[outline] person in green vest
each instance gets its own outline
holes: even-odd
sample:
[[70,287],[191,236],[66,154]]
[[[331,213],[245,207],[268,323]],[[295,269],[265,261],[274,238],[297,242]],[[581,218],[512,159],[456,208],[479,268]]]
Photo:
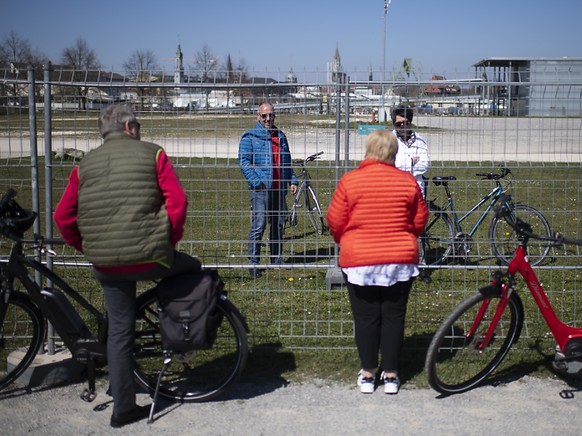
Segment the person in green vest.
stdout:
[[111,392],[114,403],[110,424],[116,428],[146,418],[149,412],[148,406],[137,406],[133,372],[133,354],[136,314],[136,281],[157,279],[202,269],[200,262],[187,254],[176,251],[175,246],[182,237],[188,204],[186,194],[163,147],[141,140],[140,125],[133,111],[127,105],[115,104],[104,109],[100,115],[99,126],[103,144],[89,152],[72,171],[66,188],[54,214],[54,219],[65,242],[83,253],[92,264],[95,276],[103,288],[109,324],[107,348]]

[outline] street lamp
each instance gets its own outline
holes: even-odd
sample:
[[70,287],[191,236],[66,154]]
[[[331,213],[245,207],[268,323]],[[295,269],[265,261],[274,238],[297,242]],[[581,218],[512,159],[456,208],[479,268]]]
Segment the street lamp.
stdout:
[[386,26],[388,9],[391,3],[391,0],[384,0],[384,24],[383,47],[383,56],[382,79],[382,85],[381,90],[382,94],[381,98],[382,112],[379,117],[379,122],[386,122],[387,118],[385,111],[385,87],[384,89],[385,84],[386,56]]

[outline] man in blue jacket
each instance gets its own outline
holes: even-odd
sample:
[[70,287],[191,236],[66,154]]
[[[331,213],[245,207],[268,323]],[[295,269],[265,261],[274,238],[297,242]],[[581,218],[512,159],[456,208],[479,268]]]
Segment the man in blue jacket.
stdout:
[[257,125],[243,134],[239,146],[239,164],[244,175],[248,182],[251,206],[251,227],[249,232],[248,253],[249,263],[251,267],[249,271],[252,277],[257,278],[261,276],[261,272],[258,268],[260,261],[261,241],[268,221],[270,225],[269,241],[272,264],[283,264],[282,249],[282,240],[287,208],[285,198],[289,185],[292,194],[296,195],[298,181],[292,167],[289,145],[285,134],[275,126],[275,112],[272,104],[265,102],[259,106],[257,114]]

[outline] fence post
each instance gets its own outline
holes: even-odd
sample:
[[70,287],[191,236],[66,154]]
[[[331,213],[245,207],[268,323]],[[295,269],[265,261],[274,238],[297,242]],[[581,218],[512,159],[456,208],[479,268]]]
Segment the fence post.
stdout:
[[[45,236],[50,239],[53,239],[52,212],[53,197],[52,170],[52,134],[51,87],[50,81],[51,77],[51,64],[50,61],[44,70],[44,131],[45,169]],[[47,350],[49,355],[55,354],[55,349],[54,328],[49,321],[47,335]],[[47,268],[53,270],[53,260],[51,256],[47,256],[46,259]],[[52,288],[52,281],[47,280],[47,286]],[[52,249],[52,244],[47,244],[48,249]]]
[[349,144],[350,146],[349,140],[350,130],[349,126],[350,112],[350,99],[349,95],[350,89],[349,83],[350,79],[349,76],[346,76],[345,93],[345,101],[344,105],[345,113],[345,125],[344,129],[345,135],[344,160],[344,175],[349,169],[349,159],[350,151]]
[[[36,113],[36,101],[34,68],[30,67],[28,69],[28,83],[29,87],[28,94],[29,122],[30,144],[31,168],[32,206],[34,211],[38,213],[40,209],[39,191],[38,164],[37,136]],[[40,225],[39,220],[35,220],[34,225],[34,233],[40,233]]]
[[[44,70],[44,131],[45,169],[45,234],[47,238],[53,238],[52,214],[53,194],[52,183],[52,133],[51,88],[51,74],[52,66],[50,61]],[[50,267],[52,266],[52,259],[49,257],[46,264]]]
[[[336,83],[336,138],[335,175],[336,187],[339,180],[340,153],[341,147],[341,83],[339,79]],[[339,249],[337,242],[334,246],[334,266],[328,269],[326,273],[326,289],[331,290],[332,286],[340,284],[343,282],[343,278],[341,270],[338,263]],[[347,164],[345,161],[344,164],[347,169]],[[346,83],[346,89],[348,89],[348,85]],[[347,110],[347,100],[346,102],[346,112]],[[350,115],[346,113],[346,118]],[[346,129],[350,128],[346,125]]]

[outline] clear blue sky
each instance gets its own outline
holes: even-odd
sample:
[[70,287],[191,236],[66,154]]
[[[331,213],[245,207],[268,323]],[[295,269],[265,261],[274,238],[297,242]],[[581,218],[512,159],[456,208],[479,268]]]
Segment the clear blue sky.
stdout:
[[[244,60],[249,71],[257,76],[275,76],[277,71],[284,77],[291,68],[300,77],[305,72],[319,71],[324,80],[327,63],[331,61],[337,45],[344,69],[351,77],[365,79],[371,65],[375,79],[381,79],[384,48],[384,0],[270,0],[256,1],[234,0],[180,0],[141,2],[103,0],[95,2],[72,0],[4,0],[0,21],[0,38],[4,39],[12,29],[33,48],[41,50],[55,63],[59,64],[63,49],[72,45],[81,36],[95,52],[103,68],[119,70],[134,50],[151,50],[158,56],[160,66],[172,71],[175,52],[178,41],[182,48],[186,68],[205,43],[222,62],[229,53],[235,65]],[[424,78],[434,74],[457,78],[469,77],[472,72],[471,65],[487,57],[582,57],[582,0],[533,1],[529,0],[441,0],[392,0],[386,18],[386,77],[408,57]]]

